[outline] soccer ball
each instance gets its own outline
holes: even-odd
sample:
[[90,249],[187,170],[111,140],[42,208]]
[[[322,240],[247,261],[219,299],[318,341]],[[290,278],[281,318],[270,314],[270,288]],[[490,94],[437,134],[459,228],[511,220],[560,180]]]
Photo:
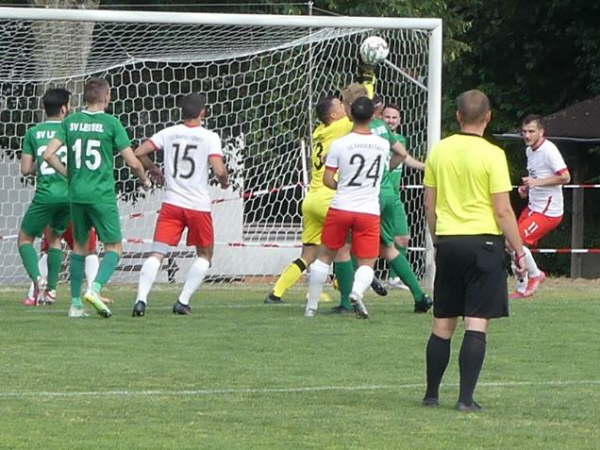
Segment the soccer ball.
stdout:
[[389,50],[387,42],[383,38],[376,36],[371,36],[364,40],[360,46],[360,55],[363,62],[367,64],[377,64],[383,62],[389,54]]

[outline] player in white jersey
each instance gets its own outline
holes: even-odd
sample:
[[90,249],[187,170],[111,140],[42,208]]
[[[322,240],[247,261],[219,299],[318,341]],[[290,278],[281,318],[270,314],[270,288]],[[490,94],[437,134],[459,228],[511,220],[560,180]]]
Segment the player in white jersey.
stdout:
[[165,255],[170,252],[170,248],[178,244],[184,230],[188,228],[187,245],[195,246],[198,257],[189,270],[181,293],[177,301],[173,306],[173,313],[186,315],[191,313],[190,298],[201,284],[209,267],[213,253],[214,236],[211,212],[211,201],[208,190],[208,164],[212,169],[223,189],[228,188],[228,178],[227,169],[224,163],[219,135],[201,126],[206,113],[205,96],[191,93],[183,98],[181,107],[183,123],[163,129],[141,145],[135,152],[154,178],[162,181],[160,171],[146,155],[159,149],[164,152],[164,170],[165,192],[160,212],[156,224],[152,253],[143,264],[140,274],[137,296],[132,315],[140,317],[145,315],[148,295]]
[[[366,97],[360,97],[351,104],[351,115],[354,125],[351,133],[333,142],[325,162],[326,168],[323,180],[325,185],[336,191],[327,214],[322,234],[322,248],[316,261],[310,266],[309,293],[305,311],[305,317],[314,317],[317,311],[319,298],[328,275],[330,266],[334,259],[338,250],[343,247],[350,232],[352,232],[352,253],[356,255],[359,266],[355,273],[350,299],[359,318],[368,318],[368,312],[362,301],[363,294],[370,285],[374,276],[373,265],[379,253],[380,211],[378,199],[382,175],[390,153],[390,142],[373,134],[369,126],[374,110],[373,102]],[[396,166],[405,156],[394,155],[391,166]],[[334,180],[337,171],[338,181]]]
[[545,128],[542,117],[538,115],[529,115],[523,120],[521,133],[526,145],[527,164],[528,176],[522,178],[523,184],[519,187],[518,192],[522,198],[529,198],[528,205],[521,213],[518,222],[521,238],[524,244],[523,248],[527,271],[524,278],[518,280],[516,292],[511,294],[511,298],[531,297],[546,277],[545,273],[539,269],[528,247],[535,247],[540,239],[546,235],[560,224],[563,214],[563,200],[562,185],[570,182],[570,175],[564,160],[556,146],[544,136]]

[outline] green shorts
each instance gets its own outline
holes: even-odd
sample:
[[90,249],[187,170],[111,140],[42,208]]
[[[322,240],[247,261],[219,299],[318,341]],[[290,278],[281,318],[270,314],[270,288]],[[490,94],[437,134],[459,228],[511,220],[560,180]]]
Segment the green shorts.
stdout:
[[85,245],[88,241],[89,230],[94,227],[101,242],[105,244],[114,244],[122,242],[122,237],[118,207],[116,203],[112,204],[91,204],[71,203],[71,219],[73,224],[74,234],[74,240],[81,245]]
[[68,203],[39,203],[34,200],[30,205],[26,212],[21,224],[21,230],[31,237],[41,236],[45,228],[49,226],[56,234],[60,235],[66,231],[68,225],[70,208]]
[[407,219],[403,204],[396,192],[384,192],[380,195],[381,223],[380,238],[384,245],[391,246],[394,242],[395,236],[404,236],[409,235]]

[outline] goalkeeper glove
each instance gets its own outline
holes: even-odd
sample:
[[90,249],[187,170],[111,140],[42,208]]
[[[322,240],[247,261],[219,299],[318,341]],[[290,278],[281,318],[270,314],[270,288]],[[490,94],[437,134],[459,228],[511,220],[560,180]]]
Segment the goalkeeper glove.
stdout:
[[360,83],[368,83],[375,84],[376,80],[375,72],[374,69],[374,65],[362,64],[359,67],[357,81]]

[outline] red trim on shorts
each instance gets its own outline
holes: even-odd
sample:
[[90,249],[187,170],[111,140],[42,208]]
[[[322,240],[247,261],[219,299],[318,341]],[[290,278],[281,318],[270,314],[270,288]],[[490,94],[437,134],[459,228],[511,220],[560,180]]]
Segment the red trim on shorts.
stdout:
[[567,167],[564,168],[559,170],[554,173],[557,175],[562,175],[566,173],[567,175],[569,172],[569,171]]

